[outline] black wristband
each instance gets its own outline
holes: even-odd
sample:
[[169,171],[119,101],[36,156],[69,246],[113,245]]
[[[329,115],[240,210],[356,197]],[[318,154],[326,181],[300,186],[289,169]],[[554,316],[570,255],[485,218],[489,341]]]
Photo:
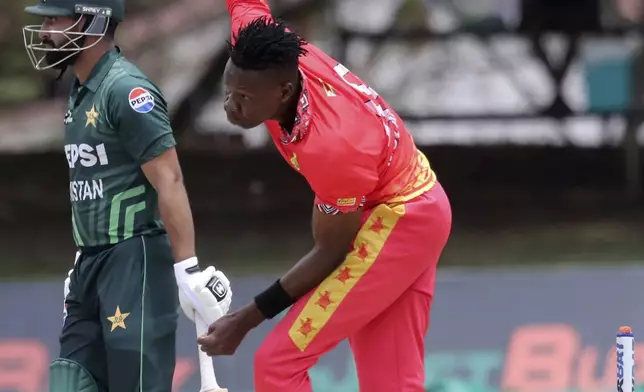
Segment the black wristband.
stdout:
[[256,296],[254,300],[259,310],[267,319],[271,319],[293,304],[295,302],[283,288],[281,284],[279,279],[264,291]]

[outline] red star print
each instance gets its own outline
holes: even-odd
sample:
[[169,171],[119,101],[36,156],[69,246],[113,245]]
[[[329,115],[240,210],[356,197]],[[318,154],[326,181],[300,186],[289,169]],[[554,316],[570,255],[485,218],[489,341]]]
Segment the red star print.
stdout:
[[353,278],[350,273],[351,272],[350,268],[346,267],[344,269],[340,270],[336,278],[338,280],[343,284],[350,279]]
[[323,292],[325,293],[320,294],[320,297],[316,303],[316,305],[317,305],[326,311],[328,306],[334,302],[330,299],[330,292],[328,291]]
[[300,320],[302,324],[300,328],[299,327],[299,332],[303,334],[306,337],[310,333],[316,329],[312,326],[312,318],[308,318],[304,320]]
[[383,218],[381,217],[379,217],[376,219],[376,223],[375,221],[370,228],[370,230],[378,234],[380,234],[380,232],[384,227],[383,222]]
[[366,244],[363,243],[360,248],[357,254],[357,255],[360,259],[364,260],[368,257],[369,253],[368,253]]

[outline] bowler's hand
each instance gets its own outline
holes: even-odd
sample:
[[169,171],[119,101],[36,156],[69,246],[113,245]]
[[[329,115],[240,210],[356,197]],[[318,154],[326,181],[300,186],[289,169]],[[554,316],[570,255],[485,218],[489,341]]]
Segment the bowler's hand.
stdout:
[[201,346],[201,350],[205,352],[210,356],[221,355],[233,355],[245,337],[247,333],[261,323],[265,318],[253,302],[240,310],[223,316],[209,326],[208,335],[203,335],[198,338],[198,342]]

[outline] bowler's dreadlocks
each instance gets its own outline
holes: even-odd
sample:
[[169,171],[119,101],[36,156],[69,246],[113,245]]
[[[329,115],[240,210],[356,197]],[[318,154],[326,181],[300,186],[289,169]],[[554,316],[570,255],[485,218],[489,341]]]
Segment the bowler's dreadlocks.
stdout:
[[304,46],[308,43],[295,33],[287,30],[283,21],[274,21],[267,16],[255,19],[246,26],[239,29],[234,39],[235,43],[227,42],[227,46],[231,61],[237,67],[244,70],[267,70],[272,69],[297,70],[299,62],[299,57],[307,53]]

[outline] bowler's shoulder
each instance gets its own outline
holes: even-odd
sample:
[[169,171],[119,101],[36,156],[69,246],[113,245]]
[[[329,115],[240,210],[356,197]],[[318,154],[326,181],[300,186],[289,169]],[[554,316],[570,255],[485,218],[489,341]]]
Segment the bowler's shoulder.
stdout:
[[302,149],[306,156],[306,160],[320,170],[313,170],[305,176],[310,180],[316,181],[315,177],[319,177],[326,182],[328,179],[345,176],[352,177],[356,173],[376,172],[380,159],[378,153],[361,145],[334,129],[319,125],[314,122],[305,140],[306,146]]
[[345,124],[334,121],[330,124],[318,118],[314,118],[310,128],[310,136],[307,141],[307,147],[311,155],[315,155],[318,161],[327,163],[335,167],[339,165],[377,165],[381,158],[383,147],[383,143],[375,137],[370,137],[364,129],[360,128],[360,124],[356,123]]

